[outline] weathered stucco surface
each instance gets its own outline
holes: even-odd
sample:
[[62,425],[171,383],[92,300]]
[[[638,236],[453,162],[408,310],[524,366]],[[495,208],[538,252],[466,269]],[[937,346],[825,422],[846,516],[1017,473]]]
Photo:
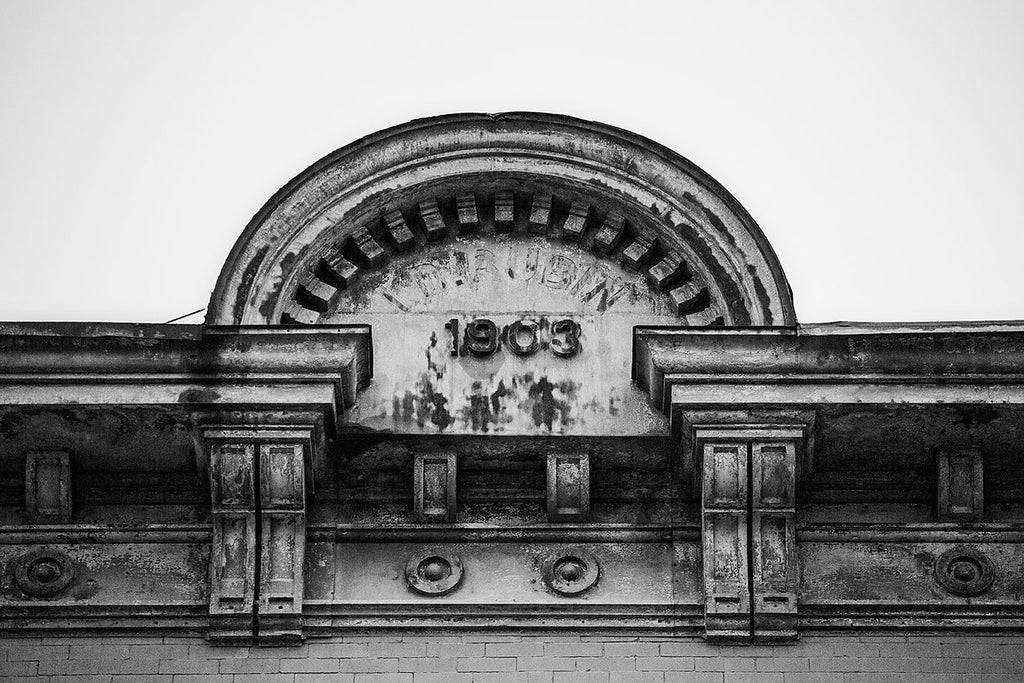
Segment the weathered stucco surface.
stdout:
[[[332,307],[320,317],[325,322],[359,319],[374,328],[376,357],[389,359],[376,367],[374,384],[361,394],[357,405],[345,415],[346,422],[372,429],[405,433],[582,434],[665,433],[668,423],[631,382],[630,351],[632,328],[640,324],[669,324],[677,320],[663,293],[652,290],[641,275],[600,259],[572,245],[553,244],[541,236],[468,237],[397,260],[393,268],[363,280],[331,301]],[[465,339],[453,337],[452,320],[461,332],[477,319],[491,320],[504,335],[491,355],[481,358],[465,349]],[[536,322],[538,330],[523,332],[524,344],[539,343],[528,355],[517,355],[507,341],[507,328],[518,321]],[[565,343],[567,332],[553,329],[561,319],[578,324],[578,350],[568,357],[556,355],[551,343]]]
[[1017,323],[798,326],[782,269],[756,224],[722,187],[686,160],[640,137],[606,126],[546,114],[440,116],[384,131],[321,159],[275,195],[242,233],[215,288],[205,326],[0,323],[0,632],[28,638],[0,641],[0,670],[5,676],[240,680],[374,680],[680,680],[859,681],[881,676],[961,681],[996,675],[1020,678],[1019,635],[1024,626],[1024,327]]

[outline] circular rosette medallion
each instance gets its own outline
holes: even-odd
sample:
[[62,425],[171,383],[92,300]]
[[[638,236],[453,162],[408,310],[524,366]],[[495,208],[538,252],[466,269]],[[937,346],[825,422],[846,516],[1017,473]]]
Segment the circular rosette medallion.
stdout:
[[991,560],[983,553],[973,548],[963,546],[959,546],[943,552],[936,561],[934,570],[937,581],[950,593],[960,596],[973,596],[981,594],[990,588],[994,580],[994,566]]
[[571,549],[556,554],[545,562],[542,569],[543,579],[546,586],[560,595],[571,596],[579,595],[589,590],[597,583],[600,573],[600,565],[596,559],[591,553],[578,549]]
[[55,595],[66,589],[74,578],[74,566],[69,556],[60,550],[42,548],[25,553],[17,559],[15,566],[15,580],[20,590],[27,595],[38,597],[47,597]]
[[406,580],[410,587],[422,594],[436,596],[443,595],[451,591],[461,582],[463,575],[463,567],[460,558],[453,553],[447,552],[424,551],[413,556],[408,561],[406,567]]

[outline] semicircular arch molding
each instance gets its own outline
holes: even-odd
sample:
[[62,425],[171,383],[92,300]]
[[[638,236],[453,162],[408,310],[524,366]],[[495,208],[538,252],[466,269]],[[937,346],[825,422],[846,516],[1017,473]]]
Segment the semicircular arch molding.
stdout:
[[466,114],[423,119],[383,131],[346,146],[315,163],[276,194],[249,223],[223,267],[207,313],[206,324],[313,324],[365,310],[474,310],[490,299],[508,300],[509,287],[532,282],[532,294],[515,305],[554,312],[603,312],[614,307],[688,325],[793,326],[796,322],[790,290],[776,256],[756,223],[724,188],[688,160],[647,139],[613,127],[555,115],[514,113],[495,115]]

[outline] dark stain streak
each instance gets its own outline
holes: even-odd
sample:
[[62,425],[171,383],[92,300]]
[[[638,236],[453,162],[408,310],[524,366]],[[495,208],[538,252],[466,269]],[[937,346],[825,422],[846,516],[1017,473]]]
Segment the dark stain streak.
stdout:
[[755,291],[765,315],[765,324],[770,325],[774,324],[774,319],[771,310],[771,300],[770,296],[761,280],[758,276],[755,267],[748,264],[747,269],[754,285]]
[[[533,399],[532,416],[534,424],[539,427],[543,425],[550,431],[553,427],[554,420],[559,417],[563,425],[567,423],[570,409],[568,402],[555,398],[553,393],[556,386],[549,382],[546,376],[541,378],[538,382],[529,388],[528,396]],[[558,388],[561,390],[561,384]]]
[[[697,254],[701,261],[711,268],[711,276],[719,285],[733,315],[733,324],[739,326],[745,326],[750,324],[750,313],[746,306],[742,305],[742,297],[738,286],[715,258],[705,241],[694,228],[686,223],[678,223],[675,228]],[[696,202],[692,196],[688,195],[690,201]]]
[[404,420],[409,421],[413,419],[416,411],[416,397],[414,393],[407,390],[402,400],[401,413]]
[[998,418],[1000,414],[998,410],[994,408],[986,406],[980,406],[976,407],[968,406],[961,409],[960,414],[960,420],[963,425],[968,428],[973,428],[987,425]]
[[182,392],[177,399],[177,403],[213,403],[221,396],[215,391],[208,389],[190,389]]
[[438,365],[433,359],[431,352],[438,344],[437,336],[433,333],[430,345],[424,350],[428,369],[420,373],[414,391],[407,389],[400,400],[397,394],[392,398],[392,420],[409,422],[414,420],[420,428],[424,428],[429,424],[434,425],[441,432],[453,423],[453,418],[447,407],[450,400],[434,385],[444,377],[445,371],[444,365]]
[[507,388],[503,380],[499,380],[497,389],[491,393],[487,394],[482,381],[474,381],[471,388],[472,393],[466,396],[467,405],[459,410],[459,418],[464,428],[469,428],[474,432],[488,433],[495,425],[495,431],[500,431],[500,423],[508,421],[503,399],[507,397],[514,398],[515,392]]
[[583,294],[582,300],[585,304],[590,301],[601,292],[606,292],[606,280],[602,280],[601,282],[594,286],[594,288],[584,295]]
[[[256,273],[267,253],[269,249],[269,245],[265,245],[257,251],[255,255],[246,266],[243,272],[239,286],[236,292],[236,296],[232,313],[234,324],[240,324],[242,319],[248,294],[252,287]],[[270,312],[264,313],[262,305],[259,311],[269,318]]]
[[277,322],[270,320],[274,307],[280,296],[286,274],[291,273],[294,267],[296,260],[296,255],[293,253],[288,253],[281,259],[281,268],[282,276],[278,277],[260,305],[259,310],[262,316],[272,323]]
[[485,433],[489,431],[489,424],[492,420],[489,400],[481,391],[481,383],[477,381],[472,384],[472,393],[469,397],[469,404],[468,409],[471,427],[474,432],[479,431]]
[[424,415],[428,416],[431,423],[437,426],[438,430],[442,431],[452,423],[452,417],[447,408],[448,399],[441,393],[436,391],[428,376],[424,373],[417,385],[420,392],[417,410],[417,422],[422,428],[425,424]]
[[69,594],[73,601],[78,601],[87,600],[99,593],[100,589],[98,582],[94,579],[89,579],[79,585],[74,587]]
[[403,312],[408,312],[410,309],[408,305],[407,305],[391,293],[385,289],[382,289],[381,292],[386,299],[387,299],[397,307]]
[[617,404],[620,400],[613,394],[609,396],[608,413],[612,416],[616,416],[620,413]]
[[500,380],[498,387],[490,396],[493,412],[496,414],[500,412],[501,406],[501,399],[510,394],[511,392],[505,388],[504,380]]

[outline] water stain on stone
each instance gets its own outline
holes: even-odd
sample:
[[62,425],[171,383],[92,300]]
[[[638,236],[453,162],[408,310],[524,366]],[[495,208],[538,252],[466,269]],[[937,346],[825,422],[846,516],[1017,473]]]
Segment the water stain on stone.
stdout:
[[544,425],[550,432],[557,417],[563,425],[567,423],[570,410],[570,405],[565,401],[554,397],[554,391],[557,387],[544,376],[529,389],[528,395],[533,401],[531,415],[534,423],[537,427]]
[[468,414],[468,421],[473,431],[487,433],[492,420],[491,405],[488,397],[482,391],[482,387],[481,382],[477,381],[472,383],[472,393],[468,396],[469,404],[462,410]]
[[960,408],[960,420],[963,425],[969,428],[979,427],[987,425],[998,418],[1000,414],[998,410],[987,406],[975,407],[971,406]]
[[218,392],[208,389],[190,389],[180,393],[178,399],[178,403],[213,403],[220,396]]
[[446,369],[444,364],[435,361],[432,351],[437,351],[438,339],[435,332],[430,339],[430,344],[424,350],[427,370],[420,372],[413,389],[406,389],[400,399],[398,386],[392,400],[392,418],[396,421],[415,422],[422,429],[432,425],[442,432],[453,423],[454,419],[448,408],[449,400],[435,383],[443,379]]
[[497,388],[490,396],[492,411],[496,414],[500,413],[501,409],[501,399],[512,393],[511,391],[506,388],[503,380],[500,380]]

